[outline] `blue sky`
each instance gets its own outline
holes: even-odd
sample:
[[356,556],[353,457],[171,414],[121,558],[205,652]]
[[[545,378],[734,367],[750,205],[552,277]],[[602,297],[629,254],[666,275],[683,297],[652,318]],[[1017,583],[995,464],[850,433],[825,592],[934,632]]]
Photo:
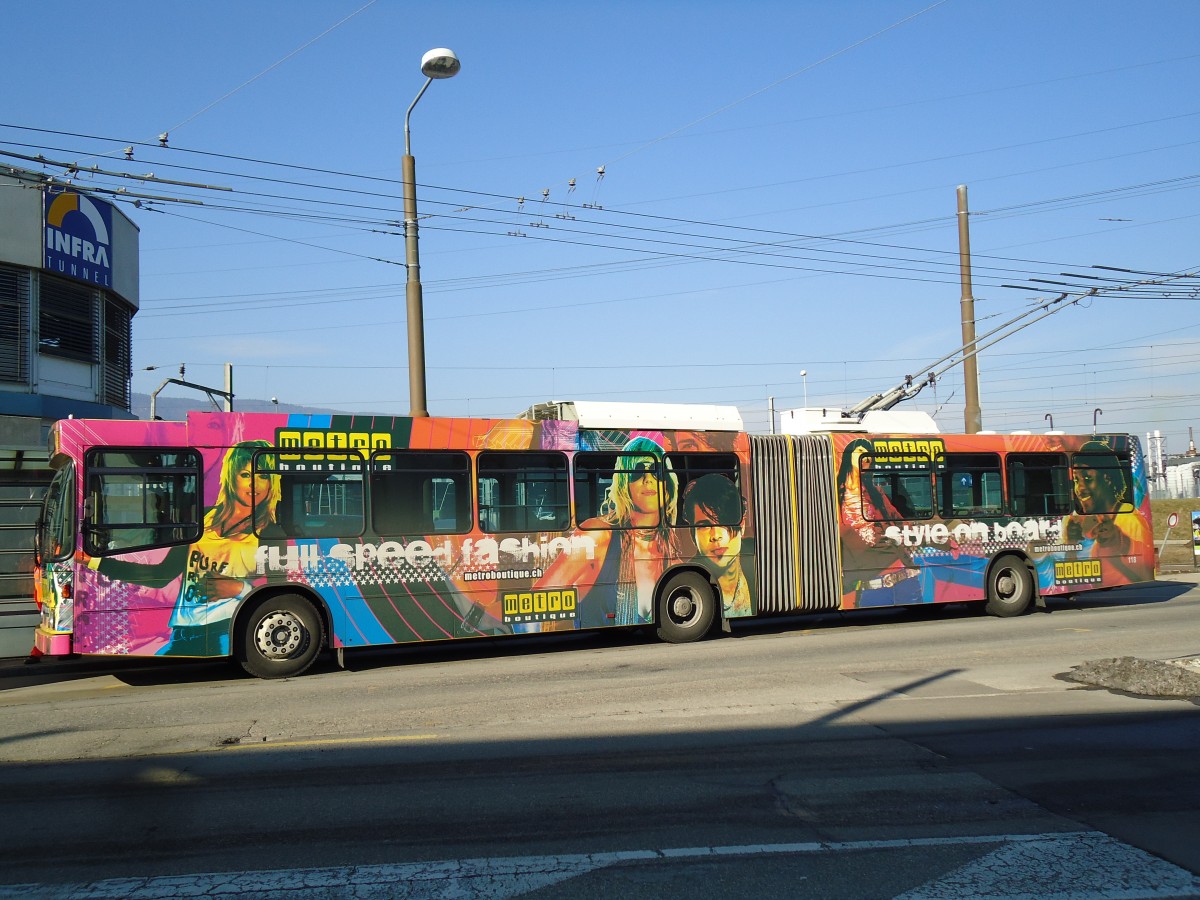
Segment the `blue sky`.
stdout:
[[[219,385],[223,362],[233,362],[238,395],[363,413],[408,411],[404,282],[400,171],[404,113],[423,83],[419,60],[430,47],[451,46],[464,63],[459,76],[430,86],[411,118],[420,207],[429,409],[435,415],[510,415],[548,398],[738,404],[750,430],[767,431],[767,407],[848,406],[923,369],[961,343],[955,186],[967,184],[979,335],[1056,294],[1037,278],[1116,287],[1153,276],[1089,268],[1098,265],[1149,273],[1195,272],[1200,264],[1200,56],[1196,2],[939,2],[520,2],[79,2],[64,0],[7,20],[1,150],[222,187],[223,191],[87,176],[79,184],[203,202],[122,206],[141,229],[141,310],[134,323],[134,390],[148,393],[185,361],[189,379]],[[1092,430],[1162,431],[1177,453],[1200,422],[1200,303],[1195,278],[1090,297],[1005,339],[979,357],[984,428]],[[961,376],[956,368],[906,406],[936,413],[945,431],[963,428]]]

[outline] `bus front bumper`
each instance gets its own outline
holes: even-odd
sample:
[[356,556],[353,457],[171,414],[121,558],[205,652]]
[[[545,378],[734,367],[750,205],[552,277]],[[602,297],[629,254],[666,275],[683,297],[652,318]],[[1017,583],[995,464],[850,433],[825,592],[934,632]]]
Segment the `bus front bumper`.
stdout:
[[52,632],[39,625],[35,632],[34,648],[42,654],[49,656],[64,656],[72,654],[72,633]]

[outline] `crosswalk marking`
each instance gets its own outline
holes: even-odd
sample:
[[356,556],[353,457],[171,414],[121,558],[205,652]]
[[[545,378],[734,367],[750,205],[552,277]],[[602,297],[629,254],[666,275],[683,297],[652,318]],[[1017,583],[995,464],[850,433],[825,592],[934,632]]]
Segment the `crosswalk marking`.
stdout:
[[816,842],[658,849],[546,856],[485,858],[392,864],[110,879],[86,883],[0,885],[0,899],[36,897],[54,900],[161,900],[183,896],[223,897],[251,895],[262,900],[296,900],[303,897],[420,900],[460,897],[507,900],[618,864],[728,857],[833,854],[848,851],[880,851],[981,845],[981,857],[903,894],[897,900],[945,900],[967,896],[992,900],[1149,900],[1200,895],[1200,877],[1097,831],[1041,834],[940,837],[868,841]]

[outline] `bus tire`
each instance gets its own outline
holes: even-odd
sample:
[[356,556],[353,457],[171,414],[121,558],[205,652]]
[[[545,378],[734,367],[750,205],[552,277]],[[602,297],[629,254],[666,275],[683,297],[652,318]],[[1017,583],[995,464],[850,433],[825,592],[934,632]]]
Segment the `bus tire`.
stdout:
[[1005,555],[996,560],[988,574],[985,611],[991,615],[999,617],[1012,617],[1021,615],[1028,611],[1034,596],[1034,580],[1029,568],[1020,557],[1013,555]]
[[699,640],[707,634],[714,620],[716,609],[714,590],[709,581],[696,572],[679,572],[668,580],[659,597],[657,612],[657,635],[661,640],[672,643],[684,643]]
[[296,676],[308,669],[316,659],[324,642],[324,622],[311,601],[297,594],[278,594],[259,601],[241,616],[235,651],[237,660],[247,672],[259,678],[272,679]]

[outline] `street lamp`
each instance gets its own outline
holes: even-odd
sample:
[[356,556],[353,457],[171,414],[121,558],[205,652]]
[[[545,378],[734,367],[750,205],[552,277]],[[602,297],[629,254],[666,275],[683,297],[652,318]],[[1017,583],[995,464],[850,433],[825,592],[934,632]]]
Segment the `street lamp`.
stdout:
[[804,406],[807,410],[808,405],[807,392],[807,382],[806,378],[807,374],[806,370],[801,370],[800,374],[802,378],[803,386]]
[[406,294],[408,333],[408,361],[410,388],[410,417],[427,417],[425,363],[423,321],[423,299],[419,267],[417,211],[415,187],[415,162],[411,152],[409,119],[415,106],[434,79],[450,78],[459,72],[461,64],[456,55],[448,48],[436,48],[425,53],[421,62],[421,71],[428,78],[408,108],[404,122],[405,143],[402,170],[407,279]]

